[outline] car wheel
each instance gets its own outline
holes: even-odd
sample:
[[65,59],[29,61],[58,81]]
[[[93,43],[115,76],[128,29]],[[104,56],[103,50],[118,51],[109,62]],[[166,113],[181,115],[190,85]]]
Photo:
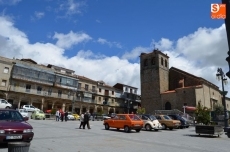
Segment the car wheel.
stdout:
[[32,117],[31,115],[31,119],[34,119]]
[[141,129],[136,129],[136,132],[140,132]]
[[105,129],[108,130],[110,129],[108,128],[110,128],[108,124],[105,124]]
[[155,131],[158,131],[158,129],[155,129]]
[[130,129],[127,125],[126,127],[125,125],[124,130],[126,133],[130,132]]
[[10,109],[11,108],[7,106],[6,109]]
[[165,124],[162,124],[162,128],[164,131],[167,127]]
[[120,128],[117,128],[117,130],[120,130]]
[[173,130],[173,128],[168,128],[171,130]]
[[45,120],[45,118],[42,119]]
[[183,129],[185,127],[181,126],[180,125],[180,129]]
[[148,124],[146,124],[145,127],[146,130],[149,131],[152,129],[150,125]]

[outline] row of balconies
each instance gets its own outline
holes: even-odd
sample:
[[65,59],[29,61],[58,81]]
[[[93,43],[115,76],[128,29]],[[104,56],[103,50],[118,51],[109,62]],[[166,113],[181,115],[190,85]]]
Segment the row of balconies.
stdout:
[[16,86],[18,87],[11,86],[9,90],[10,91],[16,92],[25,93],[33,95],[37,95],[41,96],[57,98],[64,99],[72,101],[80,101],[89,103],[102,104],[112,106],[120,106],[120,104],[115,102],[111,102],[109,101],[105,103],[107,104],[105,104],[101,101],[96,100],[96,99],[81,97],[74,97],[73,99],[73,96],[68,94],[64,94],[64,93],[61,94],[57,92],[52,92],[42,91],[34,89],[27,89],[24,87]]

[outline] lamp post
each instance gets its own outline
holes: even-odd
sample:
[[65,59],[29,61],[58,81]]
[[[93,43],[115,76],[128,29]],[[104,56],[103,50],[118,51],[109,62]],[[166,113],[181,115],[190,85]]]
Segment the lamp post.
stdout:
[[224,107],[224,119],[225,131],[228,127],[228,118],[226,106],[225,96],[227,93],[228,92],[224,90],[224,83],[228,82],[227,81],[227,78],[226,78],[224,73],[223,72],[221,68],[219,68],[217,69],[217,73],[216,75],[219,81],[220,79],[222,83],[222,103]]
[[76,91],[75,87],[72,91],[73,93],[72,106],[72,115],[74,112],[74,108],[75,96],[74,98]]
[[129,115],[130,104],[132,104],[131,100],[129,99],[125,101],[127,102],[127,105],[128,113]]

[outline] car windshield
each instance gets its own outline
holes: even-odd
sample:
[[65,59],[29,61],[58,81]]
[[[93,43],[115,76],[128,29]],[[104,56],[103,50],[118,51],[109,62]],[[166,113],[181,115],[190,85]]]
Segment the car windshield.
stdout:
[[168,120],[172,120],[169,116],[165,115],[164,116],[163,115],[164,119]]
[[136,115],[130,114],[132,115],[128,115],[130,119],[135,120],[142,120]]
[[151,115],[149,117],[150,120],[157,120],[155,116]]
[[4,120],[11,121],[24,121],[23,117],[21,115],[18,111],[14,111],[0,110],[0,121]]
[[39,113],[43,114],[44,112],[43,111],[39,111]]

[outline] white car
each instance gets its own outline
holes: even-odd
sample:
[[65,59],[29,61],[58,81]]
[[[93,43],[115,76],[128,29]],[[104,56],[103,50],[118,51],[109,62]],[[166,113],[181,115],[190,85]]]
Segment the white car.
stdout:
[[68,119],[69,120],[75,120],[75,117],[71,114],[73,113],[68,112],[68,117],[67,115]]
[[25,109],[18,109],[19,113],[24,117],[28,117],[29,119],[28,111]]
[[149,131],[153,129],[156,131],[159,131],[157,130],[162,129],[162,127],[160,123],[156,118],[155,116],[148,114],[142,114],[144,115],[139,115],[139,117],[143,120],[144,124],[143,127],[148,131]]
[[25,111],[32,112],[36,110],[41,110],[31,105],[23,105],[23,107],[22,108],[27,110]]
[[8,109],[12,107],[12,105],[11,104],[7,102],[8,101],[4,99],[0,99],[0,108]]

